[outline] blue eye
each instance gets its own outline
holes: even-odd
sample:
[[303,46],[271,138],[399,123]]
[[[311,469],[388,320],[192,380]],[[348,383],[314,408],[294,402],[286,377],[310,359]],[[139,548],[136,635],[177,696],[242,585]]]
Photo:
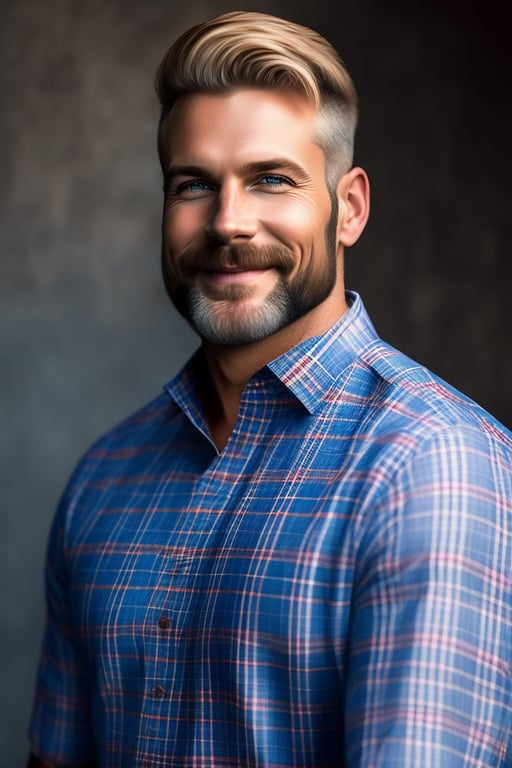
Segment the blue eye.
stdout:
[[269,173],[259,177],[255,182],[255,186],[259,188],[268,193],[286,191],[290,186],[295,186],[289,178],[281,175]]
[[261,177],[260,182],[261,183],[272,186],[279,186],[288,182],[285,178],[281,176],[272,174],[268,174],[268,175]]
[[211,189],[209,184],[205,182],[198,180],[192,180],[194,181],[187,182],[180,185],[177,192],[198,192]]

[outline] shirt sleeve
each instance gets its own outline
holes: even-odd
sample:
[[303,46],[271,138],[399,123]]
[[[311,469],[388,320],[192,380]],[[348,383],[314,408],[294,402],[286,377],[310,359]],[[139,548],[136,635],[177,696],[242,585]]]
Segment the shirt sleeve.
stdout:
[[358,567],[354,592],[346,698],[346,764],[354,768],[416,768],[430,766],[437,768],[512,767],[510,747],[511,719],[511,538],[512,470],[510,449],[486,433],[469,427],[442,429],[392,474],[384,495],[365,511],[365,525],[358,540]]
[[96,757],[91,722],[91,677],[73,620],[69,597],[68,562],[65,545],[65,534],[67,505],[64,499],[60,505],[54,520],[48,543],[46,570],[46,621],[37,679],[36,690],[29,732],[29,740],[34,754],[51,763],[75,766],[96,766]]

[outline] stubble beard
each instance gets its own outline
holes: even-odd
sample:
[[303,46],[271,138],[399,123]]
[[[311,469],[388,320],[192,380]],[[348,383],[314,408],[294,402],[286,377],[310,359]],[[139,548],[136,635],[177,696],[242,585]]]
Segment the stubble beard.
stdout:
[[[248,246],[226,247],[213,249],[209,252],[191,250],[183,254],[177,271],[174,258],[163,255],[162,262],[165,285],[173,303],[202,339],[212,344],[225,346],[253,343],[268,337],[302,317],[322,303],[331,293],[336,282],[336,244],[337,200],[333,197],[331,214],[325,233],[325,254],[312,254],[308,262],[292,279],[289,275],[297,260],[290,251],[280,247],[258,248]],[[279,274],[278,282],[265,298],[255,304],[251,299],[251,287],[241,284],[224,285],[221,299],[210,298],[188,279],[187,275],[193,275],[196,269],[207,268],[211,269],[220,268],[228,264],[247,269],[275,268]]]

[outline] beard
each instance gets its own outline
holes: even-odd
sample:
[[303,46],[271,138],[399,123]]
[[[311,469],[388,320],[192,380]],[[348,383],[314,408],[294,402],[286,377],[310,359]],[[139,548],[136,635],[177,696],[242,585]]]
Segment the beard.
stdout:
[[[297,263],[297,257],[285,247],[271,246],[257,248],[248,245],[210,246],[202,249],[192,248],[185,250],[178,260],[173,253],[162,252],[162,268],[166,289],[175,307],[191,325],[203,340],[216,345],[238,345],[256,342],[268,337],[302,317],[319,305],[330,295],[336,282],[336,245],[337,201],[334,197],[331,214],[325,233],[325,247],[321,253],[311,252],[309,260],[302,262],[293,276],[291,274]],[[207,296],[193,281],[198,271],[216,271],[229,267],[244,270],[275,269],[279,280],[266,297],[257,302],[251,301],[252,287],[244,283],[224,285],[218,296]]]

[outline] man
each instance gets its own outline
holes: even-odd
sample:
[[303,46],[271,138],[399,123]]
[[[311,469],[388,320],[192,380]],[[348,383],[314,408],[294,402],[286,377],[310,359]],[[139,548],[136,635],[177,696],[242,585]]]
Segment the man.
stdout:
[[201,348],[159,397],[97,441],[80,462],[61,501],[50,538],[47,573],[47,622],[30,733],[32,766],[246,767],[309,766],[449,768],[511,765],[511,548],[512,436],[482,409],[379,339],[358,296],[344,289],[343,251],[360,237],[369,213],[369,184],[364,170],[351,164],[357,99],[350,77],[330,45],[315,33],[271,16],[233,12],[189,30],[169,49],[158,71],[158,89],[162,107],[158,145],[164,175],[163,272],[170,298],[201,336]]

